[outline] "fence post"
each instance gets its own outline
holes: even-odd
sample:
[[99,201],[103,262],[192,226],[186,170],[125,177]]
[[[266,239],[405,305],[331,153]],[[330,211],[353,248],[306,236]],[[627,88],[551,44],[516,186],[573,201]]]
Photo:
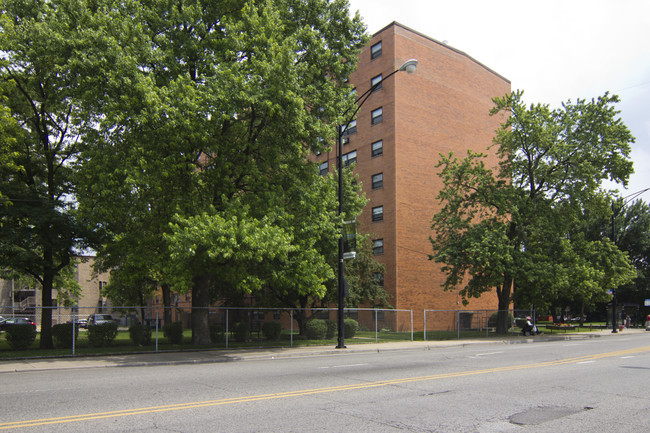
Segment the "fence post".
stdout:
[[226,339],[225,345],[226,349],[228,349],[229,341],[229,325],[228,314],[228,310],[226,307],[226,312],[225,316],[226,320],[226,331],[225,335]]
[[294,309],[290,310],[290,347],[293,347],[293,310]]
[[427,335],[426,337],[427,330],[427,326],[426,322],[427,316],[427,312],[426,308],[423,312],[424,316],[424,331],[423,340],[426,341],[427,341]]
[[413,311],[411,308],[410,312],[411,330],[411,340],[413,343],[414,339],[414,328]]
[[155,323],[155,351],[157,354],[158,350],[158,338],[159,318],[159,314],[157,309],[156,308],[156,313],[155,318],[156,316]]
[[75,311],[73,307],[72,312],[72,357],[76,356],[75,355],[75,332],[77,328],[77,326],[75,316]]
[[373,311],[373,312],[375,316],[375,342],[378,343],[378,315],[376,307]]
[[457,332],[458,338],[460,341],[460,311],[457,310],[456,312],[457,320]]

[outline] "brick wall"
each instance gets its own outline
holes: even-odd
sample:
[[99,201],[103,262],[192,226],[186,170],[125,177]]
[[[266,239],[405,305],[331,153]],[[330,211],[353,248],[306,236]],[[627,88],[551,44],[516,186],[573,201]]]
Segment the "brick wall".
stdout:
[[[370,202],[360,219],[363,231],[373,233],[373,238],[384,240],[384,254],[376,258],[386,265],[385,287],[393,297],[393,307],[414,310],[416,328],[421,328],[423,309],[455,309],[464,307],[456,293],[444,292],[441,287],[444,277],[438,266],[426,256],[432,252],[429,240],[431,219],[439,207],[436,197],[441,185],[435,166],[441,153],[453,152],[461,157],[469,149],[485,151],[503,118],[489,116],[493,97],[502,96],[511,90],[509,81],[465,54],[394,22],[373,36],[368,47],[382,41],[382,56],[371,61],[369,47],[361,54],[359,67],[351,78],[359,95],[369,88],[371,79],[380,73],[385,77],[411,57],[419,60],[415,74],[400,72],[385,80],[381,89],[370,96],[357,116],[357,132],[345,146],[344,153],[357,149],[357,171]],[[469,309],[497,308],[496,294],[492,293],[470,302]],[[384,207],[383,222],[371,222],[371,208],[380,205]],[[383,188],[375,190],[370,189],[371,175],[383,172]],[[371,126],[371,111],[379,107],[383,108],[383,122]],[[383,156],[371,157],[371,143],[383,139]],[[492,156],[491,163],[496,165],[496,158]]]

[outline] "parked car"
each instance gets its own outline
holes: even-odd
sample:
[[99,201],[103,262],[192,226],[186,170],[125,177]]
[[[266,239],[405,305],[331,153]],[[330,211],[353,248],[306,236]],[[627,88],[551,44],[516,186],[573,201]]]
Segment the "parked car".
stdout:
[[90,326],[103,324],[106,323],[116,323],[115,319],[109,314],[94,314],[89,316],[87,320],[86,327]]
[[0,330],[5,330],[10,327],[17,326],[32,326],[36,330],[36,324],[31,320],[27,318],[21,317],[19,318],[9,318],[4,320],[0,325]]
[[[77,318],[76,320],[75,318],[75,323],[81,328],[87,328],[87,319],[85,318]],[[69,321],[68,323],[70,323]]]

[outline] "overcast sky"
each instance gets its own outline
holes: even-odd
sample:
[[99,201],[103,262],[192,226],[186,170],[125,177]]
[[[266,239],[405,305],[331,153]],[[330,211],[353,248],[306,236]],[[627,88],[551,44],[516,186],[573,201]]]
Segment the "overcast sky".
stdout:
[[[563,100],[590,99],[609,91],[622,97],[617,107],[621,112],[621,117],[636,138],[632,153],[635,171],[623,196],[650,187],[650,0],[446,0],[349,0],[351,12],[359,11],[371,34],[395,21],[464,52],[511,81],[513,89],[523,90],[526,103],[541,102],[557,108]],[[641,196],[646,202],[650,202],[650,191]]]

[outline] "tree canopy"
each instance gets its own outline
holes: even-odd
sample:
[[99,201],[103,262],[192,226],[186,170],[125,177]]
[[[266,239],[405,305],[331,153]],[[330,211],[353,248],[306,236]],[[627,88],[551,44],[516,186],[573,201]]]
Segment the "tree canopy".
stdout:
[[[620,119],[614,106],[620,99],[608,94],[589,101],[566,102],[556,110],[540,104],[525,106],[521,91],[494,99],[495,107],[490,114],[507,113],[507,119],[496,132],[492,149],[499,157],[499,166],[487,167],[485,154],[472,152],[460,159],[452,154],[442,155],[438,165],[444,186],[438,195],[442,208],[433,218],[431,240],[434,252],[429,258],[442,264],[447,277],[444,284],[446,290],[458,289],[465,300],[496,289],[499,310],[505,312],[512,301],[513,280],[517,299],[544,304],[562,297],[579,298],[586,302],[602,301],[606,290],[628,282],[632,273],[628,258],[608,239],[587,239],[580,224],[586,214],[607,214],[609,200],[601,185],[604,179],[625,184],[632,169],[629,153],[633,137]],[[505,332],[506,314],[500,314],[498,328]]]
[[[74,206],[74,167],[80,155],[80,145],[86,133],[98,120],[102,99],[96,92],[99,78],[111,73],[107,65],[115,64],[112,54],[117,42],[108,36],[106,30],[111,15],[87,6],[84,1],[71,0],[27,2],[4,0],[0,17],[0,97],[2,101],[2,149],[0,160],[3,181],[0,185],[0,197],[4,198],[0,227],[0,260],[3,268],[34,278],[42,286],[41,348],[53,347],[51,334],[52,290],[55,281],[70,264],[72,256],[88,234],[76,218]],[[5,122],[7,112],[12,116],[12,122]]]
[[[333,137],[341,113],[352,103],[346,80],[366,39],[360,17],[350,18],[346,0],[207,1],[195,0],[172,4],[165,2],[134,2],[114,5],[130,33],[120,47],[126,67],[120,88],[109,88],[104,96],[108,106],[93,135],[85,140],[78,195],[83,215],[105,234],[97,249],[105,265],[119,269],[149,248],[153,252],[128,269],[146,279],[192,292],[193,307],[205,307],[223,290],[253,291],[264,283],[282,289],[321,295],[332,274],[323,247],[329,237],[338,235],[339,218],[333,212],[331,182],[324,181],[307,157],[310,152],[324,151]],[[193,338],[196,344],[208,343],[207,310],[196,309],[192,316]]]

